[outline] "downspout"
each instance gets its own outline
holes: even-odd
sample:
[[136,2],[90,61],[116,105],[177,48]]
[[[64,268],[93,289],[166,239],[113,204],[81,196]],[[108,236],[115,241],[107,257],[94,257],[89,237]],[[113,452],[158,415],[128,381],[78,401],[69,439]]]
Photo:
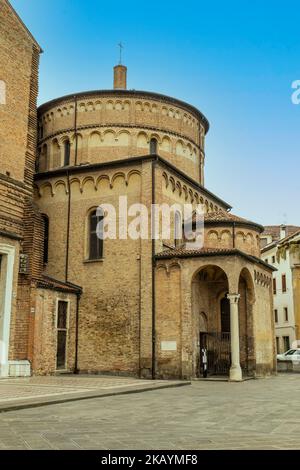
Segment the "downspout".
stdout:
[[233,231],[232,229],[233,234],[232,232],[233,238],[233,248],[235,249],[236,244],[235,241],[235,222],[233,222]]
[[74,374],[79,374],[78,361],[78,349],[79,339],[78,341],[79,335],[79,307],[80,303],[81,293],[77,293],[76,296],[77,296],[76,301],[76,310],[75,329],[75,358],[74,363],[75,361],[74,368]]
[[[69,248],[70,226],[70,222],[71,200],[71,193],[70,182],[69,171],[67,168],[66,173],[67,179],[68,201],[68,205],[67,226],[66,249],[65,275],[65,281],[68,282],[69,260]],[[77,124],[77,97],[78,96],[74,95],[75,107],[74,127],[75,139],[75,167],[77,164],[78,147]]]
[[66,173],[67,181],[68,201],[67,223],[66,246],[66,250],[65,271],[65,281],[67,284],[68,280],[69,262],[69,247],[70,227],[70,221],[71,201],[71,197],[70,182],[69,171],[67,168]]
[[154,210],[153,210],[156,198],[155,197],[155,172],[157,157],[152,162],[152,208],[151,206],[152,222],[151,234],[152,242],[152,380],[156,380],[156,319],[155,300],[156,296],[155,295],[155,236],[154,238],[155,232],[155,223]]
[[75,166],[77,166],[78,146],[78,142],[77,127],[77,115],[78,111],[77,100],[77,95],[74,96],[75,108],[74,126],[75,138]]
[[[78,361],[78,356],[79,334],[79,309],[81,293],[77,293],[76,302],[76,306],[75,329],[75,357],[74,374],[79,374]],[[77,104],[77,95],[74,96],[75,108],[74,126],[75,138],[75,166],[77,166],[78,146],[77,123],[77,113],[78,109]],[[68,184],[69,196],[68,229],[67,247],[69,251],[69,243],[70,221],[71,196],[70,184],[69,179],[69,172],[68,174]]]

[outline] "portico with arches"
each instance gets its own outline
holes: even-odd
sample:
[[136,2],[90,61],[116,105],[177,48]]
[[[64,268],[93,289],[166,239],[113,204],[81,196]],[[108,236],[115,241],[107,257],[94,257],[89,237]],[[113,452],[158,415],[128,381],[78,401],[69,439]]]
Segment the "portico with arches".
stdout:
[[[245,378],[271,374],[275,371],[272,317],[269,313],[270,291],[268,282],[263,285],[255,281],[255,272],[262,269],[266,270],[269,283],[271,279],[271,269],[261,261],[237,250],[205,249],[189,251],[182,249],[158,254],[156,258],[156,277],[157,301],[156,305],[157,321],[157,372],[159,377],[172,377],[195,378],[202,377],[201,351],[204,347],[207,351],[208,369],[208,376],[227,376],[230,381],[241,381]],[[173,351],[167,351],[164,345],[173,340]],[[179,301],[177,292],[181,292],[181,297]]]

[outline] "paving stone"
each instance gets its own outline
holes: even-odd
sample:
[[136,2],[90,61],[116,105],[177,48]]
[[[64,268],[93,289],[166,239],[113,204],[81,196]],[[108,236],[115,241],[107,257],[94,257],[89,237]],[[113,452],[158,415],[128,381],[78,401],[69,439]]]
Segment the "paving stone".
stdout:
[[[194,382],[190,387],[164,389],[142,394],[90,399],[86,401],[59,404],[38,408],[14,411],[0,414],[0,449],[111,449],[180,449],[184,450],[205,449],[298,449],[300,430],[300,377],[287,374],[266,379],[248,381],[241,384],[232,384],[224,382]],[[288,390],[289,400],[284,400]]]

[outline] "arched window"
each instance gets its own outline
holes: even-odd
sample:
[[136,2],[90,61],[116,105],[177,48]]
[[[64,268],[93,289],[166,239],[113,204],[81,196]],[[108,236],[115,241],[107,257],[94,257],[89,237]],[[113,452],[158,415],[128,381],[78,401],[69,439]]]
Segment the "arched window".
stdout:
[[175,247],[177,247],[181,245],[182,241],[182,220],[181,213],[178,211],[175,212],[174,225],[174,241]]
[[46,264],[48,263],[48,259],[49,243],[49,219],[47,215],[42,215],[44,226],[44,231],[43,236],[44,234],[43,243],[43,263]]
[[64,166],[66,166],[70,165],[70,141],[68,140],[67,139],[64,143]]
[[157,139],[153,138],[151,138],[150,143],[150,154],[153,155],[157,154],[157,148],[158,146]]
[[93,210],[89,215],[89,257],[88,255],[89,260],[95,260],[103,258],[103,239],[97,235],[97,227],[99,223],[105,217],[98,212],[97,214],[97,210]]

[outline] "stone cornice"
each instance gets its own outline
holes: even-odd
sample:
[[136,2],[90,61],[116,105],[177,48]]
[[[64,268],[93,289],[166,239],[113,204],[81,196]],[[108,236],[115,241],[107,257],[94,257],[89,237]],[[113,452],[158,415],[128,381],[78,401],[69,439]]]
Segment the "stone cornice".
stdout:
[[209,129],[209,122],[205,116],[195,107],[185,102],[169,96],[154,92],[133,90],[92,90],[63,96],[45,103],[38,108],[39,116],[53,107],[65,102],[71,102],[79,98],[83,99],[87,98],[103,96],[111,96],[123,98],[125,97],[130,98],[142,98],[151,99],[155,101],[172,104],[181,108],[193,114],[197,119],[201,121],[205,128],[206,134]]
[[68,175],[74,174],[83,173],[122,166],[128,166],[136,164],[140,164],[145,161],[156,161],[161,165],[172,171],[177,175],[184,180],[191,186],[198,191],[200,191],[208,196],[213,200],[227,209],[231,209],[230,205],[208,190],[197,182],[168,162],[168,161],[157,155],[146,155],[144,156],[132,157],[125,159],[94,164],[90,164],[68,167],[63,167],[45,172],[35,174],[35,181],[39,181],[46,180],[52,177],[70,174]]
[[[109,123],[105,124],[92,124],[82,125],[77,127],[77,134],[81,130],[93,129],[102,128],[116,128],[127,129],[146,130],[150,130],[156,132],[160,132],[172,135],[180,138],[185,140],[189,142],[200,150],[204,156],[204,153],[200,146],[192,139],[183,134],[175,132],[176,131],[167,130],[163,128],[143,125],[139,126],[135,124],[121,123],[123,124],[117,123]],[[62,135],[68,132],[75,132],[74,127],[62,129],[47,136],[40,140],[39,139],[38,146],[48,141],[46,140],[52,139],[58,136],[58,135]]]

